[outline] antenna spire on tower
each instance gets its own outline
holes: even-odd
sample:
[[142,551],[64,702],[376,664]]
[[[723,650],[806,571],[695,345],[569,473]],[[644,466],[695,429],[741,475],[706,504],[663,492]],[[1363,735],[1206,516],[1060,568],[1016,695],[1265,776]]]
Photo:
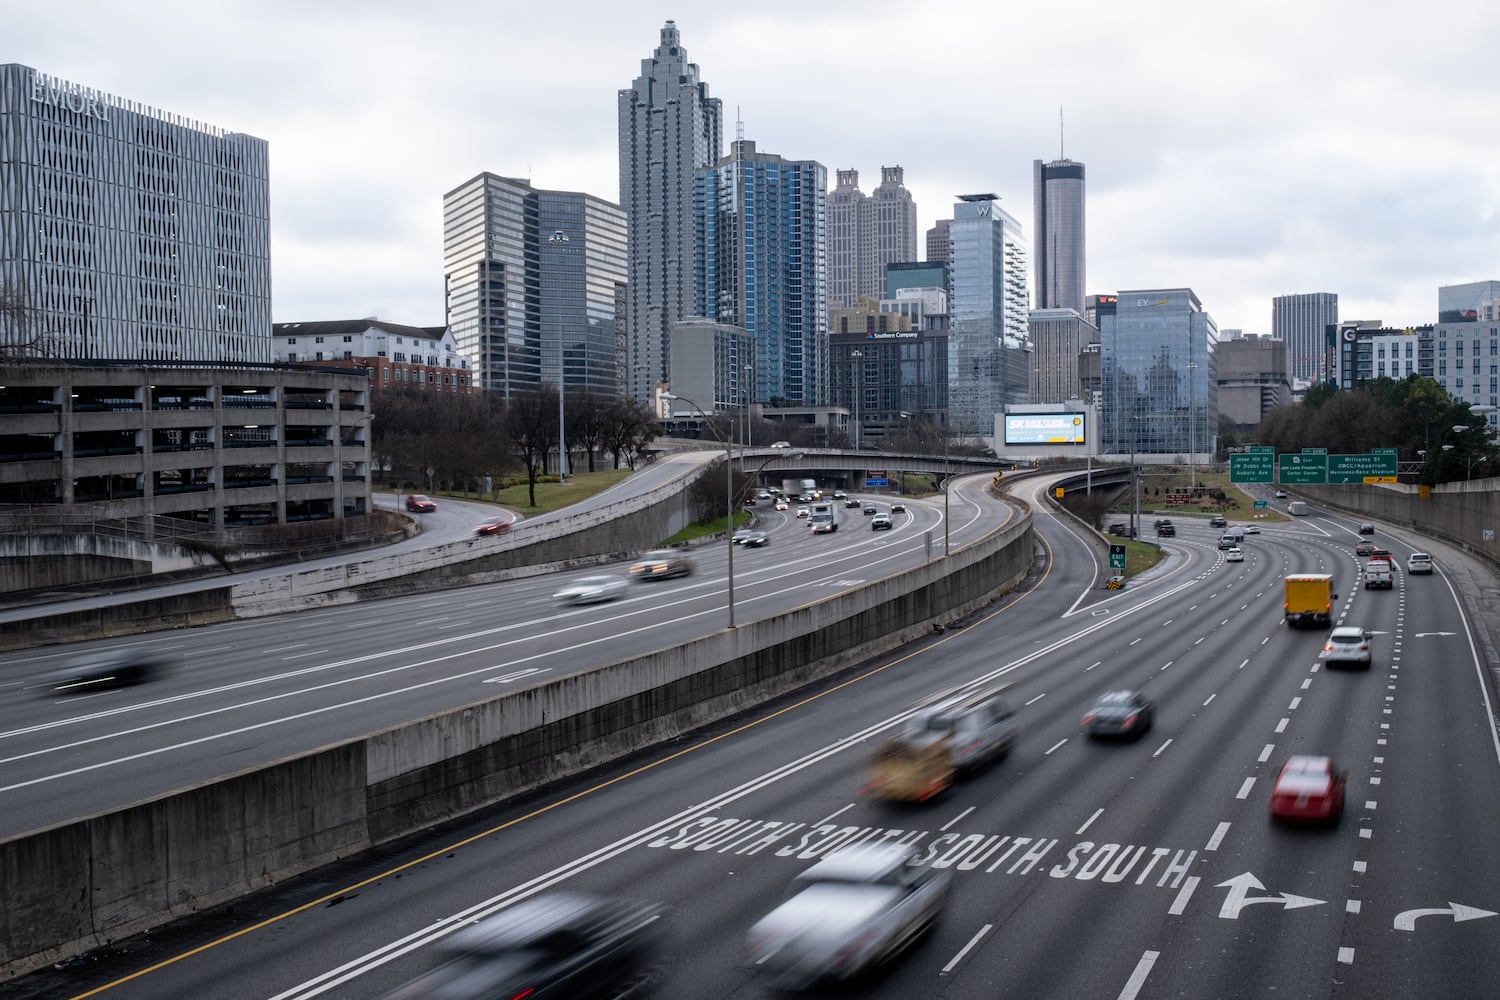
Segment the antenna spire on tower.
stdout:
[[1060,154],[1060,159],[1066,159],[1065,152],[1064,127],[1063,114],[1063,108],[1060,104],[1059,109]]

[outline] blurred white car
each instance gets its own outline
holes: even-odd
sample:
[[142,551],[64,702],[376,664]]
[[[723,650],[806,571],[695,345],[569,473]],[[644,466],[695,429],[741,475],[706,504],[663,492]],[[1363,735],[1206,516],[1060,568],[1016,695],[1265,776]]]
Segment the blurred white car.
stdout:
[[938,919],[946,905],[951,877],[947,871],[913,866],[923,852],[908,846],[888,843],[836,850],[794,880],[793,895],[752,927],[747,938],[747,964],[772,970],[781,989],[801,989],[847,982],[899,955]]
[[554,595],[554,598],[566,604],[579,605],[609,601],[624,595],[628,589],[627,582],[622,578],[610,576],[586,576],[577,579]]
[[797,518],[806,518],[810,516],[810,508],[806,505],[799,505],[796,509],[795,514]]
[[1243,550],[1237,547],[1233,547],[1225,551],[1224,558],[1226,562],[1240,562],[1244,561],[1244,555]]
[[1433,561],[1430,554],[1423,552],[1413,552],[1408,559],[1407,570],[1409,574],[1433,574]]

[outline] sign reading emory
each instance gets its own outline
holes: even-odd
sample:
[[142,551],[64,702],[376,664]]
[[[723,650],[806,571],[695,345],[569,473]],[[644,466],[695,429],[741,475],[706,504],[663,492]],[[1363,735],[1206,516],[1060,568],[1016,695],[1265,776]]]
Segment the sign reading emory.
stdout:
[[108,122],[110,99],[105,93],[38,72],[33,72],[30,81],[30,99],[34,102],[84,115]]

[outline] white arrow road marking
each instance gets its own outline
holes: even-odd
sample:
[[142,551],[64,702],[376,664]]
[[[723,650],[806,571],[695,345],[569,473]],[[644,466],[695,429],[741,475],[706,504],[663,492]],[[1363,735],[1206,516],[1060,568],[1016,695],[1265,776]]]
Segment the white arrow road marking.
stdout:
[[1244,906],[1260,903],[1281,903],[1286,910],[1324,904],[1326,900],[1300,896],[1284,892],[1271,896],[1246,898],[1249,890],[1264,890],[1264,886],[1253,874],[1247,872],[1217,885],[1230,888],[1219,915],[1222,919],[1237,919],[1240,911]]
[[1486,917],[1497,916],[1495,912],[1451,902],[1447,908],[1412,909],[1399,913],[1394,920],[1394,929],[1405,931],[1415,931],[1415,921],[1420,917],[1435,915],[1452,915],[1454,923]]

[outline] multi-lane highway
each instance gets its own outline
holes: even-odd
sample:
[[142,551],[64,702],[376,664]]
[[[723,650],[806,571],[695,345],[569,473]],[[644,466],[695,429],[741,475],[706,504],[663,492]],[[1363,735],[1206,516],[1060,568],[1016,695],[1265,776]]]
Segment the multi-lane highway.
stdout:
[[[1068,524],[1041,512],[1035,520],[1047,550],[1036,583],[964,624],[759,713],[460,824],[288,884],[90,963],[0,987],[0,996],[66,996],[99,986],[115,997],[210,996],[228,998],[374,997],[431,964],[431,942],[451,929],[535,893],[567,888],[654,899],[670,906],[666,965],[654,997],[753,997],[768,993],[763,974],[741,964],[744,931],[781,899],[790,878],[838,845],[871,838],[920,846],[926,864],[953,872],[955,893],[942,923],[864,995],[970,998],[1367,997],[1492,997],[1500,972],[1500,860],[1492,841],[1500,822],[1500,753],[1485,670],[1446,567],[1416,579],[1399,570],[1412,546],[1381,532],[1399,567],[1393,591],[1359,590],[1353,519],[1321,513],[1268,526],[1246,540],[1244,563],[1223,563],[1206,522],[1181,517],[1164,566],[1122,593],[1082,589],[1093,560]],[[1008,682],[1023,734],[1009,757],[924,808],[897,808],[857,798],[865,754],[915,700],[939,688],[983,678]],[[1375,631],[1371,671],[1330,671],[1318,660],[1322,631],[1289,631],[1281,622],[1281,578],[1291,571],[1335,574],[1338,620]],[[1348,809],[1334,829],[1283,828],[1267,822],[1267,795],[1277,767],[1292,753],[1331,754],[1348,772]],[[1101,690],[1137,687],[1157,702],[1156,726],[1136,743],[1097,743],[1080,736],[1079,719]],[[790,564],[809,547],[800,541],[746,556]],[[461,620],[481,609],[409,609],[407,627],[443,612]],[[836,568],[803,573],[806,582],[854,575]],[[885,545],[910,542],[917,520]]]
[[[685,642],[727,626],[727,546],[721,542],[692,550],[698,571],[686,578],[635,583],[620,601],[584,607],[562,606],[552,595],[579,575],[626,574],[625,564],[264,619],[8,654],[0,668],[0,687],[8,696],[0,713],[0,838],[108,809],[491,697],[499,693]],[[945,512],[940,499],[909,502],[890,531],[873,532],[860,510],[839,508],[842,531],[813,536],[793,513],[760,508],[757,517],[772,539],[769,546],[735,552],[735,609],[739,622],[780,612],[891,574],[942,552]],[[145,650],[171,665],[166,678],[150,685],[70,696],[53,695],[39,680],[82,651],[123,647]],[[1007,504],[985,493],[986,476],[954,484],[946,535],[955,547],[1017,515]]]

